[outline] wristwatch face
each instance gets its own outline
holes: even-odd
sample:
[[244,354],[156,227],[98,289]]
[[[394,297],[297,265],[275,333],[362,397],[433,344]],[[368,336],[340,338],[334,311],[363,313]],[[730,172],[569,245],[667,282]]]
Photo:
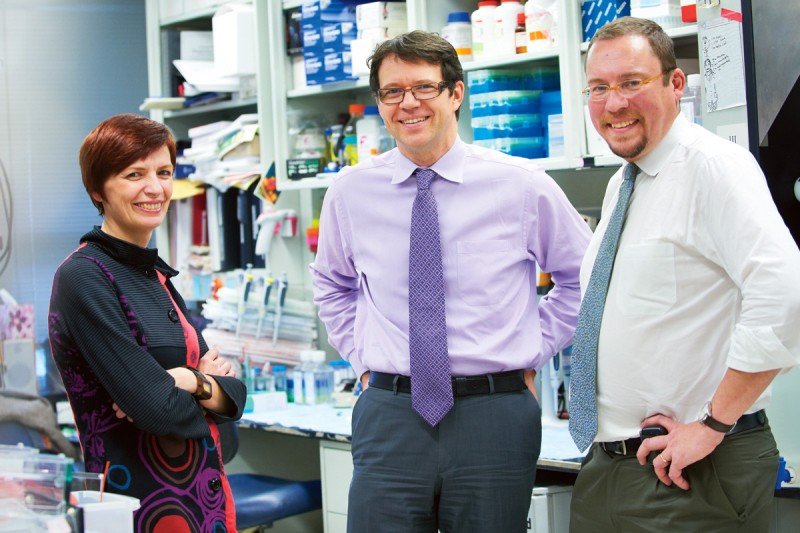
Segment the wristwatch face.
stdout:
[[211,382],[203,374],[196,370],[191,369],[195,375],[197,379],[197,389],[193,396],[201,400],[206,400],[211,398],[213,392]]
[[204,400],[210,399],[212,396],[212,386],[210,382],[207,378],[203,377],[198,383],[199,387],[196,395],[199,399]]
[[710,408],[711,408],[710,402],[707,402],[702,409],[699,421],[704,425],[714,430],[722,433],[726,433],[732,429],[736,424],[731,425],[725,424],[713,418]]

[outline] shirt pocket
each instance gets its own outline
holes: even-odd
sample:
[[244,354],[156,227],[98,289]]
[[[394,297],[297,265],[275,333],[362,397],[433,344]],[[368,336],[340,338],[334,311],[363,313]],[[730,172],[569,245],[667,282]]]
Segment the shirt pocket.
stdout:
[[468,305],[477,306],[487,306],[496,304],[502,299],[503,293],[502,274],[507,265],[511,249],[510,241],[502,240],[489,240],[485,241],[457,241],[457,269],[458,285],[460,296]]
[[676,303],[677,291],[674,245],[667,243],[648,243],[629,246],[620,251],[615,262],[613,274],[619,290],[616,291],[616,303],[624,316],[659,316],[669,310]]

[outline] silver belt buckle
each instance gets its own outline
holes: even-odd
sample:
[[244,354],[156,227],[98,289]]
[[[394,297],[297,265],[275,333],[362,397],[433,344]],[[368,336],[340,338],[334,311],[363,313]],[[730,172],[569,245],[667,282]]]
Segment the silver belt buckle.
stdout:
[[622,447],[622,451],[621,455],[626,456],[627,456],[627,451],[626,440],[621,440]]

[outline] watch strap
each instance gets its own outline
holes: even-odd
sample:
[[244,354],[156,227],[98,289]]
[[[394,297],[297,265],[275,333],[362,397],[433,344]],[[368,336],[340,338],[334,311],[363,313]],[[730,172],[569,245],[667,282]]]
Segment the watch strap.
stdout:
[[211,382],[205,375],[196,369],[187,365],[183,367],[186,368],[194,374],[197,381],[197,386],[196,391],[191,395],[200,400],[206,400],[211,398],[213,393]]
[[736,424],[726,424],[714,418],[713,418],[711,410],[711,402],[708,402],[704,408],[704,412],[699,421],[702,424],[715,431],[726,434],[734,428]]

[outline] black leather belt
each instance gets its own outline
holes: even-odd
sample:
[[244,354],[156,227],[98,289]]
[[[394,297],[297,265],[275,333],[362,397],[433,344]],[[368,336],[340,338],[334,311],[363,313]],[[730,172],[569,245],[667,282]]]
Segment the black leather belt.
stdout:
[[[621,441],[603,442],[598,443],[600,447],[610,455],[627,456],[631,456],[636,454],[642,442],[641,438],[636,437]],[[730,436],[748,430],[763,426],[766,422],[766,415],[763,409],[753,413],[744,415],[738,419],[735,425],[725,436]]]
[[[455,397],[521,391],[527,389],[524,379],[522,370],[511,371],[473,376],[457,377],[452,378],[453,393]],[[370,374],[369,385],[390,391],[407,393],[411,393],[411,377],[372,371]]]

